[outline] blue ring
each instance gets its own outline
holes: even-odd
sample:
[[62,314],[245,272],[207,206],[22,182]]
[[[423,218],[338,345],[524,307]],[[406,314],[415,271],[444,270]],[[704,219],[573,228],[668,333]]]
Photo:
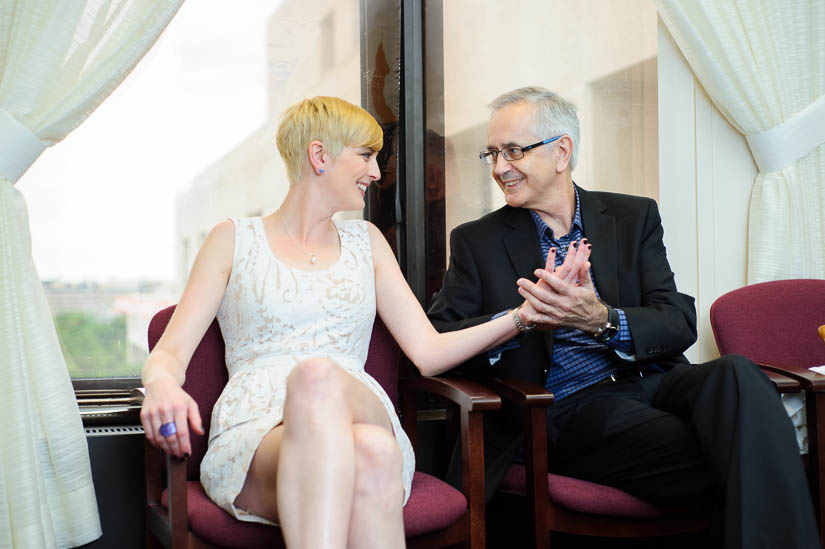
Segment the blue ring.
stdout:
[[177,433],[175,421],[173,421],[161,425],[159,431],[161,435],[165,438],[167,438]]

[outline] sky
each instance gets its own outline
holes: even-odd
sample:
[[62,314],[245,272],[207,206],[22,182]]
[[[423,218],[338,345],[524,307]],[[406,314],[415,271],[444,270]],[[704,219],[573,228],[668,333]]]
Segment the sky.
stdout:
[[34,261],[41,279],[70,281],[169,280],[174,279],[174,202],[176,192],[189,186],[194,178],[267,121],[266,22],[280,4],[280,0],[236,0],[229,2],[189,0],[182,7],[153,48],[126,79],[87,120],[61,142],[46,150],[17,184],[28,204]]

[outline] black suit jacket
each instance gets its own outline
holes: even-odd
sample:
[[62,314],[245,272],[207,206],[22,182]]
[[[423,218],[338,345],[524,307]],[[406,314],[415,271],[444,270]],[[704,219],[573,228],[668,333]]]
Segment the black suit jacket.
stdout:
[[[696,317],[693,298],[677,291],[663,243],[663,230],[656,202],[647,198],[604,192],[591,192],[578,188],[584,234],[592,244],[591,264],[594,282],[603,301],[625,311],[632,336],[637,360],[650,362],[667,369],[677,363],[687,363],[682,353],[696,340]],[[544,266],[535,226],[528,209],[505,207],[458,227],[451,232],[451,257],[441,290],[434,295],[428,314],[438,331],[452,331],[485,322],[495,314],[520,305],[523,301],[517,291],[516,280],[520,277],[535,280],[534,270]],[[520,348],[503,352],[499,362],[491,367],[485,353],[472,359],[459,368],[473,374],[525,380],[543,385],[552,357],[553,333],[536,331],[519,337]],[[485,430],[486,439],[495,445],[496,430],[521,429],[514,416],[487,421],[491,428]],[[507,461],[513,456],[502,456],[503,448],[487,456],[488,465],[503,457]],[[498,478],[488,479],[488,488],[495,489]]]

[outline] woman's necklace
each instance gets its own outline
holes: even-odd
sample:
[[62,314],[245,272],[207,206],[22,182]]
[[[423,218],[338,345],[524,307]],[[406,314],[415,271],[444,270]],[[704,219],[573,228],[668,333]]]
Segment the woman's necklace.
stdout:
[[[294,239],[289,230],[288,226],[285,221],[282,213],[279,208],[278,212],[282,223],[289,238],[300,250],[305,255],[309,258],[310,263],[314,265],[317,260],[317,250],[314,252],[308,252]],[[329,234],[330,228],[328,224],[328,230],[325,237]]]

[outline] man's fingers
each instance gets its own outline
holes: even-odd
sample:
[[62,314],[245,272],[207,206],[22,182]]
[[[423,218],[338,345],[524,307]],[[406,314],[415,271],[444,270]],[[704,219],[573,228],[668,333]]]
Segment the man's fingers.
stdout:
[[563,279],[544,270],[539,269],[533,273],[543,282],[542,289],[545,290],[548,299],[552,298],[552,292],[560,294],[565,294],[570,288],[570,284]]
[[[529,291],[523,287],[519,287],[518,290],[520,294],[530,305],[536,313],[540,313],[549,307],[546,304],[535,296]],[[519,316],[522,316],[521,311]]]
[[519,279],[517,282],[519,289],[529,293],[534,298],[535,302],[530,302],[534,307],[540,313],[545,303],[555,300],[553,294],[549,287],[549,283],[554,283],[555,276],[542,270],[537,270],[536,272],[540,279],[537,284],[525,279]]
[[[525,298],[537,314],[553,316],[561,310],[561,306],[565,298],[556,294],[545,287],[540,286],[527,281],[523,284],[520,280],[518,290],[521,296]],[[551,279],[554,276],[549,275]]]
[[[555,310],[538,300],[523,288],[518,288],[519,293],[525,298],[527,305],[522,307],[518,313],[523,322],[527,324],[534,324],[555,329],[558,325],[557,319],[552,314]],[[544,314],[538,309],[542,308],[551,314]]]

